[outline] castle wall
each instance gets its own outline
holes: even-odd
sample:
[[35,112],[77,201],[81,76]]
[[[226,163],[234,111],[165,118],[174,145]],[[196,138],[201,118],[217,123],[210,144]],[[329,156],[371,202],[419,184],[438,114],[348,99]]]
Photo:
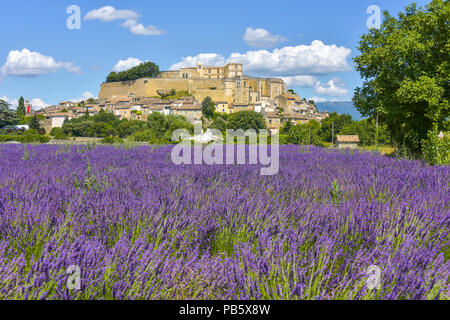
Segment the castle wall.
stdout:
[[[175,76],[177,72],[169,72],[158,78],[141,79],[133,81],[110,83],[102,83],[98,99],[107,99],[116,96],[128,96],[133,95],[147,97],[155,97],[159,95],[158,92],[165,91],[167,92],[173,89],[176,91],[187,91],[200,101],[209,96],[215,101],[226,101],[231,104],[252,104],[261,101],[262,97],[267,97],[274,98],[285,93],[287,88],[281,79],[263,79],[248,77],[226,78],[209,78],[205,77],[187,78],[171,78],[168,76]],[[224,68],[225,73],[235,73],[240,72],[241,65],[231,65]],[[216,72],[223,69],[217,68]]]

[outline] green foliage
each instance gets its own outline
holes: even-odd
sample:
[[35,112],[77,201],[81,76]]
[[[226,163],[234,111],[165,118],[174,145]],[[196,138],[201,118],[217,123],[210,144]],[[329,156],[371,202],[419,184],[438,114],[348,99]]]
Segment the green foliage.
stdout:
[[141,131],[137,132],[133,135],[133,139],[138,142],[144,142],[153,141],[157,139],[155,132],[152,130],[144,130],[146,131]]
[[147,62],[139,65],[128,70],[121,72],[117,73],[112,71],[107,77],[106,82],[115,82],[128,81],[135,80],[143,78],[156,78],[160,73],[159,66],[151,62]]
[[280,130],[280,134],[287,135],[288,135],[289,132],[293,125],[292,125],[291,121],[286,121],[282,126]]
[[6,135],[0,135],[0,143],[11,142],[9,141],[14,141],[14,136]]
[[360,145],[365,146],[369,146],[377,144],[385,145],[390,143],[390,140],[386,125],[381,124],[378,128],[378,140],[376,144],[376,125],[374,120],[368,119],[363,119],[363,120],[350,123],[345,125],[339,132],[339,134],[346,135],[358,135],[360,140]]
[[381,122],[385,123],[395,143],[407,147],[412,153],[421,154],[423,144],[429,139],[428,132],[432,130],[444,130],[448,126],[450,83],[450,46],[448,42],[450,35],[450,2],[442,0],[433,0],[424,8],[418,8],[415,4],[408,6],[397,18],[390,16],[386,11],[384,22],[380,29],[372,29],[369,33],[362,36],[359,47],[361,55],[354,59],[357,69],[364,80],[363,86],[356,89],[353,102],[362,115],[374,117],[379,114]]
[[241,111],[236,113],[231,114],[228,118],[228,124],[227,128],[236,130],[241,129],[245,131],[251,129],[259,130],[262,129],[267,129],[265,120],[261,114],[253,111]]
[[109,136],[111,137],[107,137],[101,140],[101,143],[108,144],[123,144],[124,142],[124,140],[119,137],[115,136]]
[[423,155],[425,160],[431,165],[450,165],[450,133],[448,132],[441,137],[439,137],[439,132],[435,131],[430,131],[427,136],[427,138],[422,142],[423,146]]
[[168,92],[161,92],[159,93],[159,97],[163,100],[177,100],[183,97],[192,96],[189,92],[185,90],[179,91],[175,91],[175,89],[172,89]]
[[133,140],[139,142],[147,142],[151,144],[170,144],[173,131],[180,129],[185,129],[192,133],[194,129],[192,124],[186,120],[186,118],[182,116],[176,116],[172,115],[166,116],[160,113],[153,113],[148,116],[146,128],[144,130],[138,131],[133,134]]
[[63,132],[61,128],[56,127],[51,130],[50,135],[54,137],[56,139],[60,140],[64,140],[68,138],[68,136]]
[[37,116],[35,114],[31,119],[29,126],[31,130],[32,129],[33,129],[39,132],[41,128],[39,120]]
[[176,90],[174,89],[169,90],[168,92],[164,91],[158,92],[159,96],[163,99],[169,99],[169,97],[172,97],[176,95]]
[[26,113],[24,98],[22,96],[19,98],[18,105],[16,113],[17,111],[17,116],[20,117],[24,117]]
[[314,120],[302,125],[303,124],[292,126],[287,134],[287,140],[288,144],[305,145],[310,145],[321,146],[322,142],[321,138],[319,134],[321,128],[319,123]]
[[329,192],[332,203],[339,205],[340,202],[342,197],[342,192],[340,189],[340,187],[337,180],[334,180],[330,189],[329,188]]
[[35,129],[30,129],[26,131],[25,130],[24,135],[38,135],[39,133],[39,131]]
[[30,126],[30,124],[34,116],[36,116],[39,121],[44,120],[45,120],[45,116],[41,114],[37,114],[39,115],[28,116],[22,117],[19,122],[20,125],[26,125]]
[[218,130],[222,132],[223,133],[226,131],[227,127],[227,122],[221,117],[217,117],[210,126],[209,128]]
[[320,133],[321,139],[325,142],[332,142],[332,135],[333,121],[334,123],[334,129],[335,133],[334,138],[337,135],[341,134],[341,130],[346,126],[353,124],[354,122],[351,116],[352,115],[344,114],[341,115],[333,111],[328,118],[322,120],[321,125]]
[[209,119],[213,118],[215,110],[215,103],[212,99],[212,98],[208,96],[202,102],[202,112],[204,117],[208,119]]
[[47,136],[45,136],[37,134],[23,134],[25,135],[7,136],[9,135],[4,136],[0,136],[0,142],[5,142],[14,141],[22,143],[48,143],[51,139]]
[[147,126],[149,130],[144,133],[146,134],[139,135],[135,138],[140,139],[136,141],[146,141],[152,144],[165,144],[170,143],[173,131],[180,129],[185,129],[192,133],[193,133],[193,126],[190,122],[186,121],[186,118],[182,116],[175,116],[173,115],[165,116],[159,113],[154,113],[149,115],[147,121]]
[[279,134],[279,144],[282,145],[290,144],[289,141],[289,136],[286,134]]
[[0,99],[0,128],[1,128],[8,125],[13,125],[17,124],[19,120],[15,111],[10,109],[9,108],[10,105],[5,101]]
[[154,132],[156,137],[162,137],[169,128],[169,125],[167,117],[162,114],[158,112],[157,112],[150,114],[147,119],[147,123],[148,129]]

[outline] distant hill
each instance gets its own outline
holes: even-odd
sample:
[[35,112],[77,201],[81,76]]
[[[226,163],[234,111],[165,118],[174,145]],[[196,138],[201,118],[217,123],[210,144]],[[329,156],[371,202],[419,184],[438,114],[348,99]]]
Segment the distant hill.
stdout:
[[324,102],[316,103],[317,107],[318,107],[319,111],[328,111],[329,113],[336,112],[340,114],[350,114],[353,118],[355,120],[361,120],[362,118],[361,114],[359,112],[355,107],[351,101],[340,101],[338,102]]

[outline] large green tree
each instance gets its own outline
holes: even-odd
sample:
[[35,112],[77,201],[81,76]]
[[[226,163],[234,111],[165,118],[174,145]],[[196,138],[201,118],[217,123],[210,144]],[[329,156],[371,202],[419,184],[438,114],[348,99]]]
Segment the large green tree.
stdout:
[[106,82],[115,82],[135,80],[143,78],[153,78],[157,77],[160,73],[159,66],[152,62],[146,62],[127,70],[118,73],[116,72],[111,72],[107,77]]
[[333,128],[334,125],[334,137],[336,140],[336,136],[341,133],[342,128],[349,125],[353,124],[354,122],[351,115],[345,114],[339,114],[333,111],[326,119],[322,120],[321,124],[320,133],[321,139],[325,142],[332,142]]
[[23,99],[22,95],[19,99],[18,104],[17,111],[17,116],[22,117],[24,117],[26,113],[24,97]]
[[0,99],[0,128],[1,128],[7,125],[12,125],[18,123],[18,119],[15,111],[10,109],[9,108],[10,105],[5,101]]
[[450,63],[449,59],[450,53],[450,2],[442,0],[434,0],[424,8],[419,8],[414,4],[409,6],[395,18],[384,12],[385,19],[380,29],[371,29],[368,34],[363,35],[358,48],[361,54],[354,59],[357,69],[364,80],[363,86],[356,89],[353,100],[355,105],[362,115],[373,117],[379,116],[380,121],[387,125],[392,137],[397,144],[403,144],[413,152],[419,154],[421,150],[422,144],[429,131],[448,130],[449,104]]
[[203,116],[209,119],[210,119],[214,116],[215,108],[215,103],[212,98],[208,96],[202,102],[202,110]]
[[245,131],[251,129],[259,130],[262,129],[266,129],[266,122],[261,114],[253,111],[241,111],[236,113],[231,114],[228,118],[228,123],[227,128],[237,130],[241,129]]
[[40,131],[41,128],[39,119],[38,118],[35,114],[31,119],[29,126],[29,128],[37,131]]

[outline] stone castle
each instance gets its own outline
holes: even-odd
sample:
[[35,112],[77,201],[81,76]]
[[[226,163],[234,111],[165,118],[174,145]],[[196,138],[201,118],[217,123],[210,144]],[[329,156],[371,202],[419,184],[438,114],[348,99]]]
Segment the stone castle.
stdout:
[[[327,112],[319,113],[314,102],[302,98],[291,90],[286,90],[286,85],[282,79],[270,78],[257,78],[243,75],[242,63],[230,63],[223,67],[209,67],[199,64],[195,67],[161,72],[158,78],[145,78],[132,81],[106,83],[102,83],[98,99],[90,99],[81,103],[66,101],[61,102],[58,106],[51,106],[38,111],[46,117],[43,125],[49,133],[53,127],[61,127],[66,118],[70,119],[82,117],[87,113],[92,116],[102,111],[110,112],[120,119],[137,120],[146,121],[149,115],[156,112],[166,115],[175,115],[184,116],[188,121],[195,123],[202,120],[202,100],[207,97],[211,97],[216,105],[216,113],[229,114],[247,110],[254,111],[262,114],[266,121],[268,129],[273,133],[277,133],[284,122],[288,121],[294,124],[303,124],[313,120],[320,121],[329,116]],[[170,97],[172,92],[186,94],[185,96],[170,98],[161,98],[165,95]]]
[[108,99],[115,96],[129,96],[154,97],[172,90],[179,91],[186,91],[200,101],[209,96],[215,101],[232,105],[253,105],[257,103],[268,103],[275,98],[286,93],[286,85],[282,79],[270,78],[256,78],[243,75],[243,69],[242,64],[236,63],[230,63],[223,67],[209,67],[199,63],[197,67],[189,68],[183,68],[179,70],[171,71],[162,71],[158,78],[145,78],[132,81],[107,83],[102,83],[99,95],[99,99]]

